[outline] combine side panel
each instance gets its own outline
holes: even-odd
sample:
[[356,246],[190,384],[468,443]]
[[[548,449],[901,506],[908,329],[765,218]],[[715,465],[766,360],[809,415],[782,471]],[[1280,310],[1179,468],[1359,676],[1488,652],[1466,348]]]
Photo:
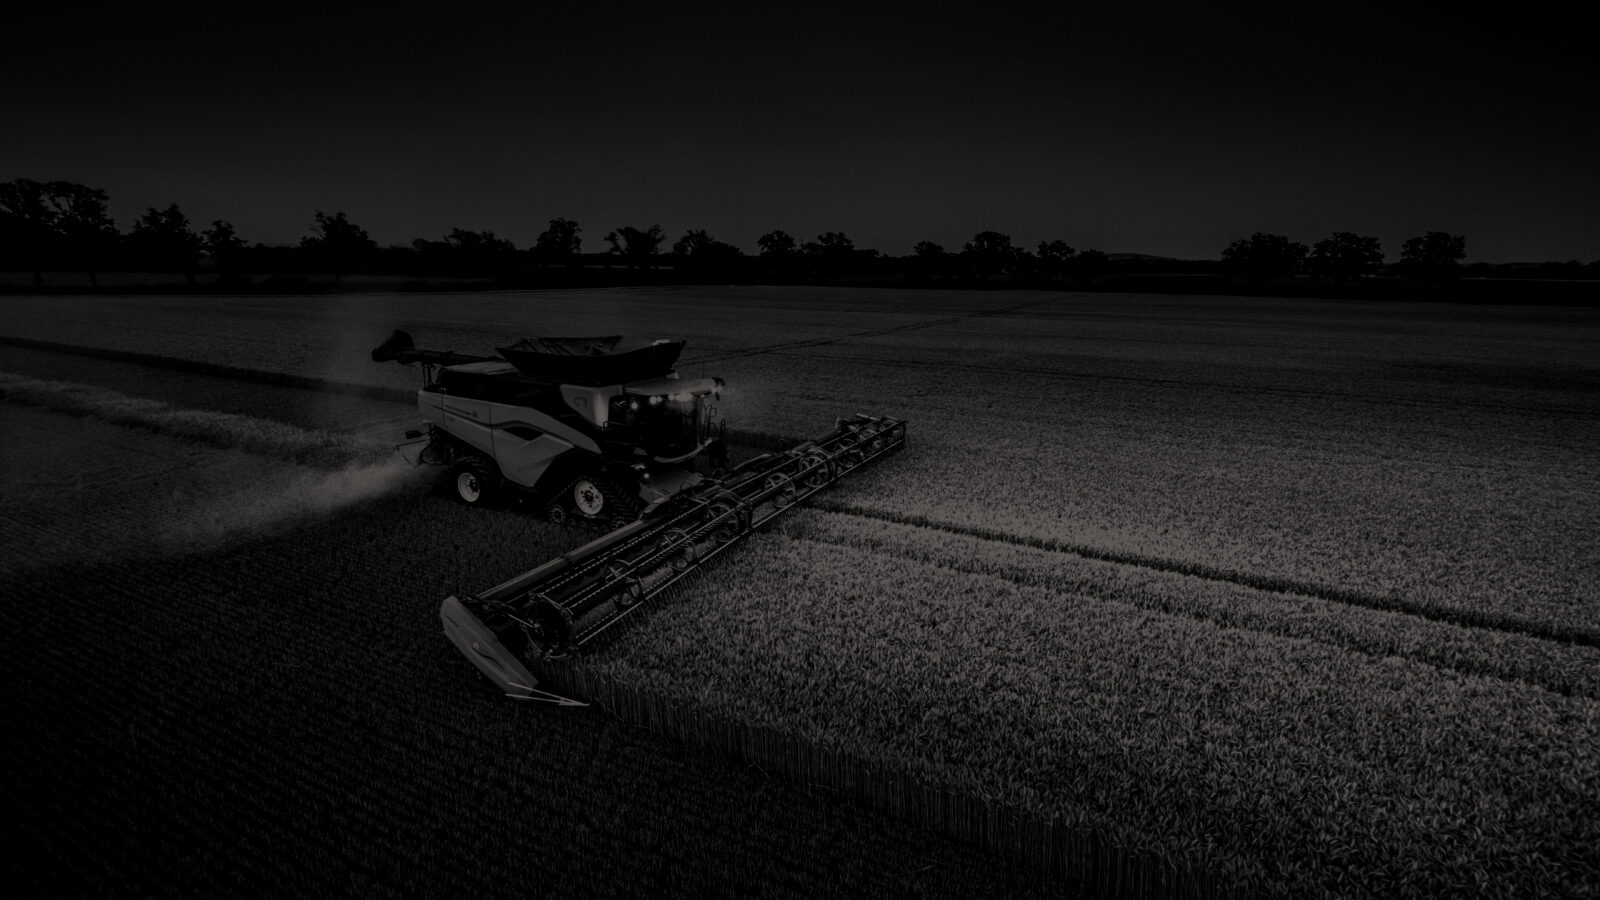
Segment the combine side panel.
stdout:
[[486,401],[445,395],[442,400],[443,426],[451,435],[476,448],[492,458],[494,451],[490,404]]

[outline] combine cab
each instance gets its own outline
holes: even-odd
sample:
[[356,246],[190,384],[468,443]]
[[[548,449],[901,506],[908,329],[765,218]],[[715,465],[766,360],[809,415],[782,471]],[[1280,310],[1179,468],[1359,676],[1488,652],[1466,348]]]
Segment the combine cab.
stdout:
[[371,354],[374,361],[425,365],[425,377],[417,401],[429,424],[426,432],[410,432],[420,445],[418,461],[450,466],[455,493],[466,503],[482,503],[498,494],[531,498],[551,521],[587,520],[610,530],[593,541],[480,594],[445,599],[440,611],[444,632],[463,654],[510,697],[583,705],[538,687],[543,667],[573,654],[729,547],[847,473],[906,445],[906,424],[899,419],[859,415],[838,419],[832,431],[782,452],[764,454],[730,467],[724,442],[725,428],[714,404],[724,383],[716,378],[681,380],[672,369],[684,344],[664,341],[619,353],[619,337],[529,339],[499,350],[499,358],[415,349],[409,334],[398,331]]

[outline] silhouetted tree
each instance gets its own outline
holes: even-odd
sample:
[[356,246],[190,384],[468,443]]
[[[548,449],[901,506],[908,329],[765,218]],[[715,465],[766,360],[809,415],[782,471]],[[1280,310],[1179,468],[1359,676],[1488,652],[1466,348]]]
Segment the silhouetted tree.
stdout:
[[946,278],[955,274],[957,263],[957,257],[948,251],[940,244],[927,240],[916,243],[913,248],[912,266],[914,275],[924,278],[936,280]]
[[460,253],[479,254],[510,254],[516,251],[515,245],[509,240],[497,237],[492,231],[473,231],[453,227],[444,241]]
[[657,253],[664,238],[664,233],[658,223],[647,230],[641,230],[627,225],[605,235],[605,239],[611,246],[611,253],[619,255],[628,261],[631,266],[637,267],[646,264],[651,257]]
[[1039,274],[1046,279],[1061,279],[1069,276],[1071,264],[1076,251],[1062,240],[1039,242],[1037,255]]
[[716,257],[721,258],[736,257],[743,254],[738,247],[712,238],[705,230],[690,230],[674,244],[673,252],[678,255],[688,257]]
[[554,218],[549,221],[549,228],[538,236],[533,249],[535,257],[541,262],[549,264],[573,264],[577,261],[582,241],[578,235],[581,229],[576,221],[563,218]]
[[191,284],[194,280],[202,241],[176,203],[162,210],[151,207],[134,223],[128,236],[129,246],[139,264],[147,270],[182,273]]
[[229,221],[217,219],[212,222],[212,227],[201,233],[201,246],[210,255],[219,275],[228,278],[238,273],[245,242],[237,236],[234,226]]
[[1101,276],[1110,271],[1111,263],[1108,255],[1097,249],[1087,249],[1075,255],[1071,265],[1073,275],[1076,279],[1088,281]]
[[680,256],[686,256],[713,243],[714,239],[705,230],[691,229],[675,242],[672,249],[673,254]]
[[714,239],[704,230],[690,230],[673,245],[673,253],[680,258],[680,264],[684,270],[701,277],[723,274],[743,257],[742,251],[736,246]]
[[455,274],[454,266],[455,258],[451,246],[443,240],[434,241],[423,238],[415,238],[409,248],[408,268],[413,274],[430,275]]
[[314,214],[313,235],[302,238],[300,245],[314,264],[332,272],[337,283],[341,283],[344,276],[363,263],[377,250],[377,246],[365,230],[350,222],[342,211],[329,216],[317,209]]
[[60,236],[67,254],[88,274],[91,285],[98,286],[97,275],[120,238],[113,221],[107,214],[108,197],[105,191],[70,182],[52,181],[47,184],[45,190],[48,202],[55,209],[55,230]]
[[975,234],[972,240],[964,245],[961,258],[969,274],[981,281],[986,281],[992,278],[1007,277],[1015,274],[1019,260],[1019,249],[1013,246],[1011,236],[994,231],[984,231]]
[[455,270],[459,273],[467,275],[489,275],[495,277],[505,277],[516,262],[516,248],[511,241],[496,237],[492,231],[473,231],[455,228],[445,237],[445,243],[449,248]]
[[1421,236],[1410,238],[1404,243],[1400,258],[1401,271],[1412,277],[1428,280],[1444,280],[1456,277],[1459,273],[1461,261],[1465,258],[1465,236],[1449,234],[1445,232],[1431,231]]
[[760,236],[756,241],[762,266],[765,270],[782,278],[792,278],[805,262],[799,244],[793,236],[781,230],[774,230]]
[[774,260],[781,260],[795,255],[799,250],[796,240],[790,235],[780,230],[775,230],[759,237],[757,243],[762,257]]
[[21,264],[33,272],[35,285],[43,285],[42,272],[54,250],[58,235],[56,228],[57,209],[49,202],[46,184],[32,179],[21,178],[0,185],[0,251],[8,264]]
[[854,252],[855,248],[852,240],[843,232],[830,232],[819,234],[815,242],[808,242],[802,247],[803,252],[819,256],[844,257]]
[[801,252],[817,275],[828,277],[846,274],[853,269],[857,253],[852,240],[845,233],[831,231],[820,234],[815,241],[806,242],[801,248]]
[[1286,236],[1256,232],[1249,239],[1237,240],[1222,252],[1222,261],[1225,269],[1255,279],[1267,277],[1285,277],[1293,274],[1301,267],[1309,252],[1304,244],[1290,241]]
[[1331,278],[1337,283],[1341,284],[1348,279],[1376,273],[1383,262],[1383,255],[1379,238],[1363,236],[1350,232],[1335,232],[1331,236],[1316,243],[1307,258],[1307,269],[1313,274]]

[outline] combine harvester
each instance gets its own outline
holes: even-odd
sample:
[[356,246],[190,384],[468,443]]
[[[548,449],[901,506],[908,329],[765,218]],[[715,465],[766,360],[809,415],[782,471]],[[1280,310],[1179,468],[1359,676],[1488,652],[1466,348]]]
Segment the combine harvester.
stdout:
[[585,705],[540,688],[535,672],[548,663],[566,658],[758,528],[856,468],[905,446],[905,421],[859,414],[837,420],[834,430],[782,452],[769,453],[729,466],[724,423],[716,414],[722,379],[683,380],[673,371],[684,342],[659,341],[633,350],[617,351],[621,337],[527,339],[499,349],[496,358],[416,348],[409,334],[399,331],[372,352],[373,361],[423,365],[425,383],[416,396],[428,427],[406,434],[418,450],[415,462],[448,466],[457,498],[472,505],[503,498],[533,503],[551,522],[592,524],[606,532],[594,540],[480,594],[445,599],[440,612],[445,634],[507,696],[570,705]]

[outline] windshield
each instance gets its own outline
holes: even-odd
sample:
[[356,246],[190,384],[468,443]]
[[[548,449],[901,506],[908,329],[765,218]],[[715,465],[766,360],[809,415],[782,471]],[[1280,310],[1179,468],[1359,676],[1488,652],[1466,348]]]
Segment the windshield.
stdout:
[[676,457],[695,450],[704,438],[707,427],[707,395],[655,395],[649,396],[623,395],[611,399],[607,429],[617,429],[654,457]]

